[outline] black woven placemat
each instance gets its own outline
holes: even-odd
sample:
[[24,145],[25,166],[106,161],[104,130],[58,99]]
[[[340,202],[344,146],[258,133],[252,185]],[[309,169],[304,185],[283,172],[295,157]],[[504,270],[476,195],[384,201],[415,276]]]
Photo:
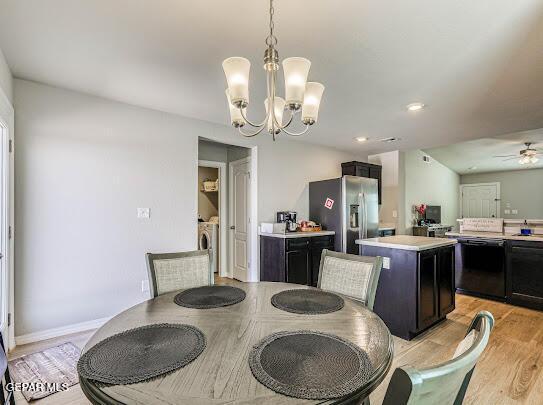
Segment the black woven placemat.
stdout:
[[302,314],[322,314],[334,312],[343,308],[344,304],[344,300],[338,295],[320,290],[312,289],[293,289],[280,292],[271,297],[271,301],[272,305],[282,310],[293,313]]
[[373,373],[373,367],[367,353],[352,343],[337,336],[311,331],[291,331],[275,333],[267,337],[253,347],[249,355],[249,366],[255,378],[264,385],[274,391],[292,397],[306,399],[326,399],[337,398],[349,395],[364,386]]
[[198,357],[206,347],[206,341],[202,332],[193,326],[181,324],[153,324],[125,331],[109,337],[98,343],[81,356],[78,362],[77,368],[79,375],[87,379],[109,384],[129,384],[145,381],[185,366]]
[[239,288],[230,286],[206,286],[202,287],[191,288],[183,291],[175,296],[174,301],[176,304],[184,307],[193,308],[204,309],[222,307],[236,304],[244,300],[246,296],[245,291]]

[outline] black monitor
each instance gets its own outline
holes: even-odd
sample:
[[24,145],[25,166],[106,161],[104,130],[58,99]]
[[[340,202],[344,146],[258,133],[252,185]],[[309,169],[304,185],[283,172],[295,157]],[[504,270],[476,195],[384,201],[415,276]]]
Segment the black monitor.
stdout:
[[426,209],[425,216],[425,218],[427,223],[431,223],[440,224],[441,222],[441,207],[439,206],[432,206],[428,205]]

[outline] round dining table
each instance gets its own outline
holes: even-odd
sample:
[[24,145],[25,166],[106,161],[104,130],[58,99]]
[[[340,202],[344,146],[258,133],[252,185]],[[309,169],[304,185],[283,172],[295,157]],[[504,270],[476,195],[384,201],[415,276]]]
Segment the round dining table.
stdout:
[[[358,301],[343,296],[346,305],[340,310],[332,313],[317,315],[304,315],[286,312],[271,305],[272,295],[286,290],[312,288],[307,286],[275,282],[234,283],[247,293],[245,300],[235,305],[210,309],[198,309],[182,307],[174,303],[176,292],[165,294],[141,303],[117,315],[96,331],[84,348],[82,353],[109,336],[134,328],[150,324],[169,323],[188,324],[196,327],[202,331],[206,339],[206,347],[199,357],[184,367],[145,382],[123,385],[105,385],[80,377],[81,388],[92,404],[221,404],[225,403],[262,404],[325,404],[357,402],[367,398],[383,379],[391,366],[393,354],[393,341],[389,330],[380,318]],[[267,336],[277,331],[312,330],[339,336],[350,341],[366,351],[372,364],[372,373],[364,385],[350,396],[331,400],[310,400],[294,398],[277,393],[259,383],[253,376],[248,363],[249,352],[254,345]]]

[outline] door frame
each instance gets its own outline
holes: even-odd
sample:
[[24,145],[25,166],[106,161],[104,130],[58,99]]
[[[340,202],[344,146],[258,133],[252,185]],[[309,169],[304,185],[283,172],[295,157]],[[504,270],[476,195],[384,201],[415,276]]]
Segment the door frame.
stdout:
[[[233,165],[243,163],[248,163],[250,172],[248,209],[249,215],[248,239],[247,243],[248,251],[247,255],[248,259],[247,269],[248,269],[247,282],[254,282],[259,281],[258,262],[258,239],[257,204],[257,197],[258,193],[257,182],[257,154],[256,147],[252,147],[250,156],[234,161],[228,162],[229,178],[229,228],[234,214],[233,205],[233,198],[234,194],[233,185]],[[234,258],[233,245],[233,232],[229,232],[228,238],[229,242],[229,267],[228,271],[231,278],[233,278],[233,262]]]
[[[227,211],[226,174],[227,164],[223,162],[203,160],[198,160],[198,167],[218,168],[219,190],[219,259],[220,265],[218,273],[220,277],[228,277],[228,269],[227,254],[227,224],[228,222],[226,217],[228,213]],[[200,186],[198,185],[198,191]]]
[[[14,127],[14,109],[4,93],[0,89],[0,123],[5,131],[2,131],[0,142],[2,142],[2,146],[1,150],[3,154],[2,159],[3,168],[2,173],[2,204],[3,208],[0,213],[2,226],[0,230],[2,236],[1,241],[2,246],[0,248],[4,255],[1,265],[5,267],[2,272],[2,288],[5,290],[0,292],[3,301],[1,307],[6,309],[0,313],[0,321],[1,327],[7,329],[7,335],[4,336],[4,342],[9,351],[15,347],[14,324],[14,243],[12,236],[14,229],[14,158],[13,153]],[[12,146],[12,150],[10,152],[10,142]],[[8,324],[8,315],[11,321]],[[12,231],[10,236],[10,227]]]
[[497,214],[496,218],[502,218],[501,207],[501,187],[500,182],[488,182],[486,183],[482,183],[460,184],[459,189],[459,202],[460,218],[463,218],[463,192],[465,187],[482,186],[496,186],[497,192],[497,199],[496,204],[497,202],[496,210],[497,208]]

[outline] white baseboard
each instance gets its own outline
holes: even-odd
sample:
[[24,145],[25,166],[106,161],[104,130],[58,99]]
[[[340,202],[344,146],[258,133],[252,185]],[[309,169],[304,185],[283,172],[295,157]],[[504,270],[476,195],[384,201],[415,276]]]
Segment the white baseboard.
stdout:
[[22,345],[58,337],[75,333],[83,332],[101,327],[104,324],[112,318],[110,317],[103,318],[55,328],[46,330],[27,334],[15,337],[15,345]]

